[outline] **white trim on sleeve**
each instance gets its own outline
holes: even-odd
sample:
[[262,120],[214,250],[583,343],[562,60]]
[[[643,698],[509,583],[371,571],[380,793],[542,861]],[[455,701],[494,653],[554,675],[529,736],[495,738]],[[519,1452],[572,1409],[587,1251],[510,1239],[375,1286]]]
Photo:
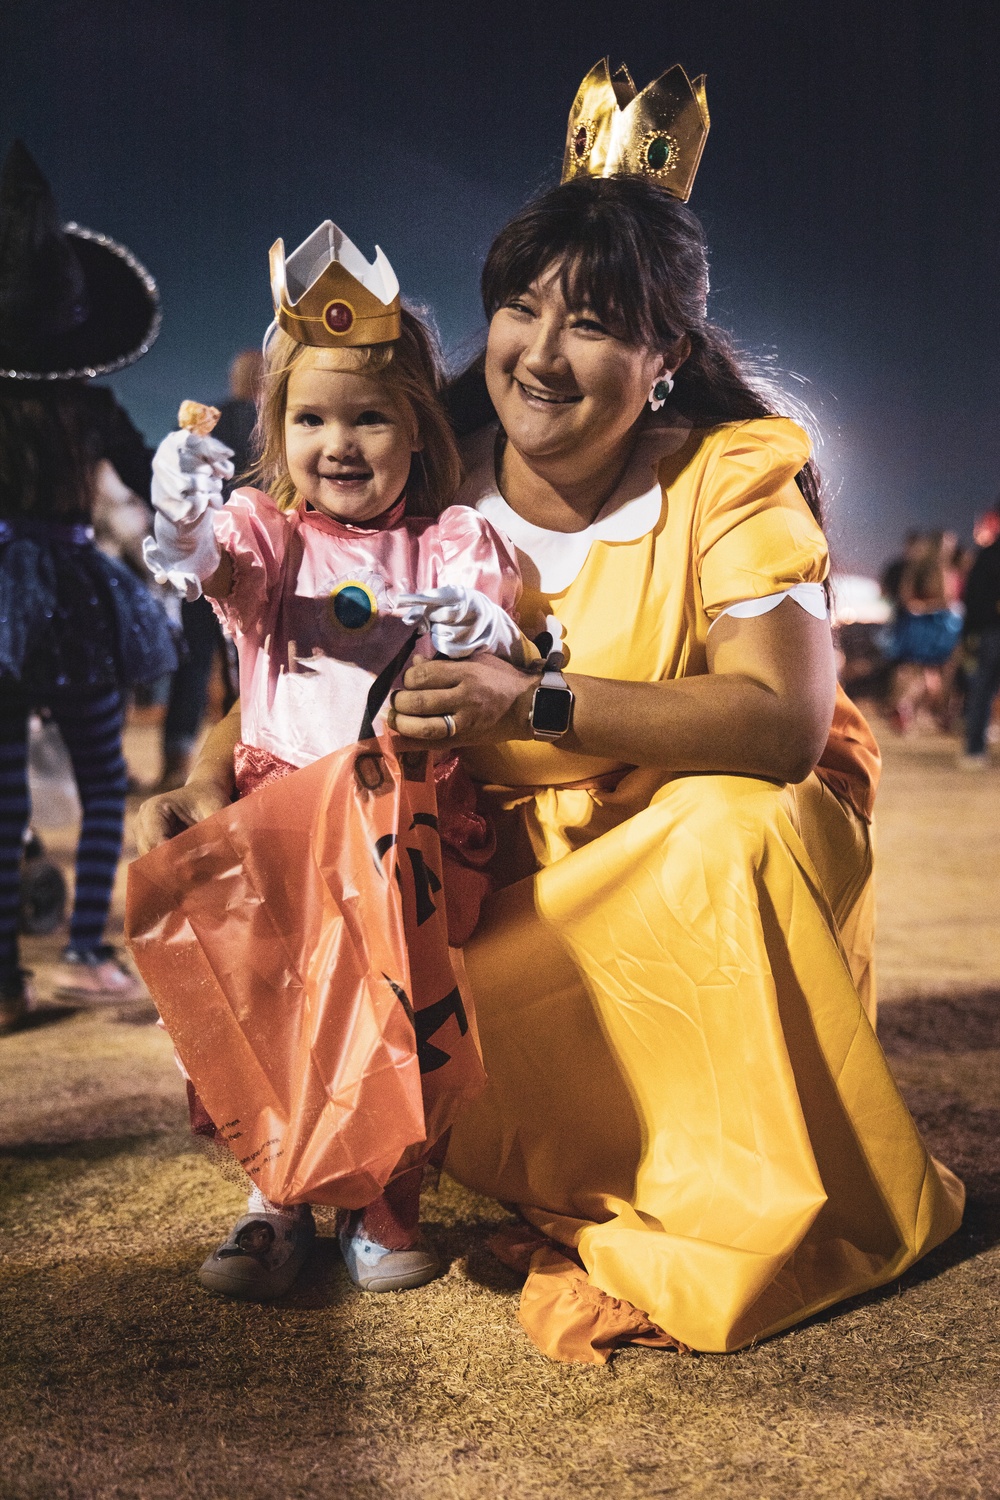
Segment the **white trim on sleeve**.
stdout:
[[790,588],[771,595],[739,601],[723,609],[712,624],[727,614],[739,618],[749,618],[762,615],[774,609],[786,598],[791,598],[812,616],[820,620],[827,619],[829,615],[824,587],[818,583],[800,583]]

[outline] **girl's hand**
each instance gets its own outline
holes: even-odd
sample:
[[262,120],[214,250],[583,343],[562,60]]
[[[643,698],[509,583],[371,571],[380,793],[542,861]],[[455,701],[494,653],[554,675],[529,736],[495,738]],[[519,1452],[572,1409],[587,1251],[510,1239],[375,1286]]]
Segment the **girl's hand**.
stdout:
[[[401,748],[426,748],[428,742],[451,740],[452,744],[493,743],[507,740],[532,738],[528,713],[539,680],[489,653],[480,653],[465,661],[425,660],[414,661],[404,674],[403,687],[395,692],[388,720],[389,728],[402,738]],[[450,715],[455,725],[455,736],[450,737],[444,715]]]
[[231,799],[227,788],[216,781],[207,780],[190,782],[175,790],[159,794],[143,803],[136,814],[133,831],[139,855],[143,855],[180,832],[207,818],[230,804]]
[[155,512],[154,535],[143,540],[143,558],[155,581],[193,602],[204,592],[215,598],[226,598],[232,587],[232,564],[221,554],[210,512],[222,508],[224,481],[233,476],[233,451],[212,437],[182,429],[169,433],[160,444],[153,461],[152,500]]
[[400,594],[397,601],[405,623],[412,625],[420,623],[427,629],[436,651],[452,659],[468,658],[480,650],[497,653],[509,659],[520,649],[521,633],[511,617],[497,604],[481,591],[456,585],[442,585],[423,592]]
[[223,484],[234,475],[233,451],[216,439],[181,429],[170,432],[161,442],[154,456],[151,496],[154,509],[172,523],[178,524],[195,522],[207,509],[221,507]]

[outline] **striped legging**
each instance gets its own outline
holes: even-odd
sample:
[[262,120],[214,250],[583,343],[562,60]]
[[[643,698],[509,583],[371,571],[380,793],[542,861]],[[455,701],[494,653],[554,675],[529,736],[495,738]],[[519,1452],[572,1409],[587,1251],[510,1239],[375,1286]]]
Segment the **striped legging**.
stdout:
[[[69,752],[83,813],[81,832],[77,851],[75,894],[68,947],[80,955],[97,951],[102,944],[121,847],[127,777],[122,751],[123,705],[117,688],[97,688],[52,696],[47,704]],[[20,693],[0,689],[0,973],[16,968],[21,842],[29,817],[27,754],[29,713],[37,704]]]

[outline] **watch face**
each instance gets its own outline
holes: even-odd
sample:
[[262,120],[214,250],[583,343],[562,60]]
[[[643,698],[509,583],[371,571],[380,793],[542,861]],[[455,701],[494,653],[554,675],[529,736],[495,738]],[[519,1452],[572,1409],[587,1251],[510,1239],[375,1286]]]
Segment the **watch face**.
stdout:
[[569,689],[553,688],[539,686],[534,695],[531,718],[532,726],[535,731],[550,734],[563,734],[569,729],[572,715],[573,695]]

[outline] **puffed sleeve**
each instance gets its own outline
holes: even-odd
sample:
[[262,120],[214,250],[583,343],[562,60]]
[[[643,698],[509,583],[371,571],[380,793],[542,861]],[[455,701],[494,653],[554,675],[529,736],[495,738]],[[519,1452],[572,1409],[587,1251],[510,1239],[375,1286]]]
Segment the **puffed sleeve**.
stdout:
[[510,548],[490,523],[473,508],[462,505],[451,505],[440,515],[436,526],[439,555],[437,583],[453,584],[481,591],[516,620],[516,608],[521,592],[520,570]]
[[732,604],[773,595],[802,583],[822,583],[830,567],[826,540],[794,479],[810,457],[810,440],[802,428],[785,418],[764,418],[720,429],[718,451],[707,463],[694,521],[696,562],[705,610],[711,619]]
[[223,507],[212,514],[218,545],[233,558],[233,582],[230,594],[223,600],[212,602],[223,621],[239,632],[247,634],[260,617],[263,603],[279,579],[291,524],[290,518],[280,511],[268,495],[252,489],[239,489],[234,492]]

